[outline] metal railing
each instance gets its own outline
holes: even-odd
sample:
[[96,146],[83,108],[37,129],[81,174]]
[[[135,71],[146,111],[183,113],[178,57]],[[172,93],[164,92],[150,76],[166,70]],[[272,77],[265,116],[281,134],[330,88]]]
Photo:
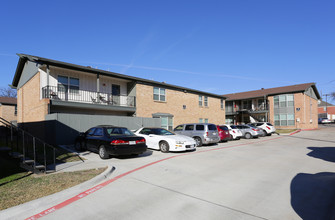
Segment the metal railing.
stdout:
[[48,172],[56,171],[56,153],[57,149],[53,146],[47,143],[27,132],[4,119],[0,117],[0,125],[3,125],[2,129],[3,129],[2,135],[0,139],[1,144],[6,145],[9,149],[11,155],[16,158],[22,158],[22,165],[30,167],[33,172],[40,172],[42,169],[45,173]]
[[113,95],[112,93],[106,93],[94,91],[85,90],[81,90],[76,87],[68,87],[61,85],[59,86],[46,86],[42,88],[42,98],[46,98],[56,100],[76,102],[83,103],[95,104],[106,105],[122,106],[129,107],[136,107],[136,97],[132,96]]

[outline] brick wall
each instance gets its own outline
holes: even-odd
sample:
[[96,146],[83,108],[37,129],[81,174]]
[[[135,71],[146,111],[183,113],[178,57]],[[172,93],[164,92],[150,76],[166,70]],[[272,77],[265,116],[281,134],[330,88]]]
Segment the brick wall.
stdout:
[[17,120],[17,116],[15,114],[15,106],[11,105],[2,104],[1,106],[0,104],[0,117],[1,117],[10,122],[12,121],[16,121]]
[[[191,93],[185,93],[185,92],[168,89],[166,89],[166,102],[153,101],[153,86],[138,84],[136,86],[136,104],[137,108],[136,112],[136,116],[141,117],[152,117],[152,113],[168,113],[174,115],[173,122],[174,127],[179,124],[186,123],[199,122],[199,118],[208,119],[210,123],[221,124],[225,124],[225,111],[221,107],[221,99],[219,98],[208,97],[208,107],[199,107],[199,95]],[[185,104],[186,109],[182,108]]]
[[17,104],[18,118],[17,116],[18,123],[20,123],[42,121],[45,119],[45,115],[48,114],[48,109],[49,99],[40,99],[40,95],[41,91],[40,86],[40,73],[38,73],[17,91]]
[[302,93],[297,93],[294,95],[295,105],[295,119],[299,118],[301,122],[296,122],[296,126],[297,128],[306,129],[313,129],[318,128],[318,100],[312,98]]

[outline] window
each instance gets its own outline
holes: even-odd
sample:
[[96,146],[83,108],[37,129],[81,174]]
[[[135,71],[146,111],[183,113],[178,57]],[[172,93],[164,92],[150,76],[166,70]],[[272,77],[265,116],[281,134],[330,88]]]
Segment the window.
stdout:
[[179,125],[173,130],[178,131],[182,131],[183,129],[183,125]]
[[220,102],[221,106],[221,109],[224,109],[224,100],[222,98]]
[[205,130],[205,129],[204,125],[196,125],[196,129],[197,131],[201,131]]
[[275,108],[279,108],[294,107],[294,95],[292,94],[283,94],[285,95],[274,96],[274,106]]
[[194,125],[186,125],[185,128],[185,130],[194,130]]
[[199,123],[203,123],[203,119],[201,118],[199,118]]
[[103,136],[103,129],[101,128],[96,128],[95,133],[94,131],[94,136]]
[[204,122],[207,123],[210,121],[208,119],[204,119]]
[[217,128],[216,125],[212,124],[209,124],[208,126],[208,130],[214,131],[218,129]]
[[275,126],[294,126],[295,124],[295,119],[294,114],[278,114],[274,115],[274,121]]
[[204,96],[204,106],[207,107],[208,107],[208,97],[206,96]]
[[202,100],[202,96],[200,94],[199,97],[199,106],[202,106],[203,104]]
[[75,93],[79,94],[79,80],[78,78],[74,78],[65,76],[58,76],[58,91],[61,92],[68,93],[66,92]]
[[154,87],[154,100],[157,101],[164,101],[165,103],[166,99],[165,89],[157,87]]
[[172,117],[162,116],[161,117],[161,127],[171,131],[173,130],[173,121]]
[[16,116],[17,114],[17,106],[15,105],[14,115]]
[[87,135],[90,136],[92,136],[94,134],[95,128],[91,128],[91,129],[87,131]]

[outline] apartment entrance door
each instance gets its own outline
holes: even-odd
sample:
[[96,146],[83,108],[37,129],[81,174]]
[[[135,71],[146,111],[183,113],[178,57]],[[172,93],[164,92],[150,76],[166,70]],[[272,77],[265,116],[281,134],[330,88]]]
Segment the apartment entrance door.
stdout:
[[120,85],[112,84],[112,101],[113,105],[120,105]]

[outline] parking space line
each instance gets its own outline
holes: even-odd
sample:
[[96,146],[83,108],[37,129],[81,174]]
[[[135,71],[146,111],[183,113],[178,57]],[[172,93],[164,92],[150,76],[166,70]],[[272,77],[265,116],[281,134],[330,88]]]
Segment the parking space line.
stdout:
[[30,217],[26,218],[26,220],[32,220],[40,218],[52,213],[66,206],[95,192],[101,189],[111,183],[130,174],[161,162],[171,159],[179,157],[208,152],[211,151],[220,150],[229,148],[238,147],[244,146],[257,143],[269,141],[278,139],[284,137],[282,136],[278,137],[265,140],[256,141],[251,143],[246,143],[228,146],[221,146],[217,148],[213,148],[189,153],[176,155],[152,162],[134,169],[119,175],[113,178],[95,186],[69,199],[41,212]]

